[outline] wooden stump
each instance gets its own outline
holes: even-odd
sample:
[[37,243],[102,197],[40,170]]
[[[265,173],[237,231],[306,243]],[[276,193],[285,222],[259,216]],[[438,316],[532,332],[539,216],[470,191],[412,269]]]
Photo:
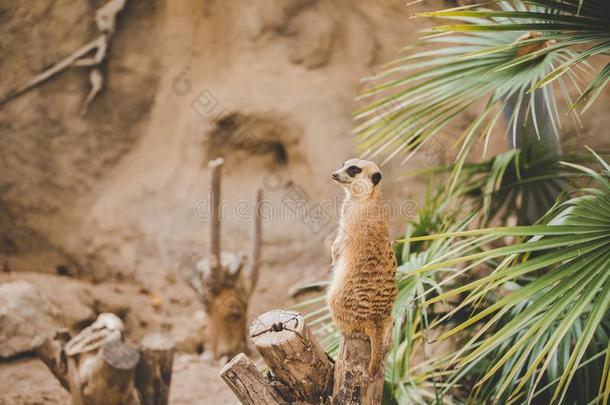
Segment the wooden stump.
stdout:
[[310,403],[323,403],[329,394],[333,376],[333,363],[317,341],[300,314],[296,312],[279,310],[273,310],[262,315],[252,322],[250,329],[250,336],[275,377],[284,385],[291,388],[294,392],[296,399]]
[[146,336],[140,343],[140,361],[137,367],[136,374],[135,384],[140,394],[142,405],[168,405],[169,393],[171,381],[174,350],[175,345],[173,340],[169,335],[159,333]]
[[67,355],[66,343],[71,340],[67,329],[60,329],[42,345],[37,350],[37,354],[65,389],[71,393],[73,405],[167,405],[171,380],[174,345],[173,339],[166,334],[153,334],[145,337],[140,344],[140,351],[119,339],[106,342],[100,348],[72,355]]
[[376,405],[381,403],[383,391],[384,377],[383,368],[376,376],[370,377],[368,374],[368,366],[371,353],[369,340],[364,336],[347,336],[342,334],[340,338],[340,346],[334,376],[334,386],[332,400],[332,405]]
[[240,352],[246,351],[246,327],[248,303],[258,279],[261,244],[261,216],[262,190],[257,190],[253,214],[250,256],[221,251],[220,213],[222,166],[224,162],[222,157],[208,162],[210,190],[209,255],[198,262],[186,281],[196,292],[203,305],[209,320],[209,336],[207,336],[207,343],[214,358],[219,359],[224,356],[233,356]]
[[[335,365],[332,360],[323,350],[299,313],[290,311],[274,310],[262,315],[251,324],[250,337],[271,371],[267,382],[245,355],[241,354],[233,359],[223,370],[223,378],[243,404],[278,403],[265,399],[265,395],[278,396],[288,403],[294,404],[377,405],[381,404],[384,382],[384,374],[382,370],[375,376],[368,376],[368,369],[371,353],[368,337],[356,335],[350,336],[341,335],[339,356]],[[392,332],[389,327],[384,340],[386,349]]]
[[89,364],[80,364],[79,370],[83,403],[87,405],[126,405],[139,403],[134,388],[134,380],[135,370],[140,357],[138,352],[132,345],[119,341],[114,341],[105,344]]
[[284,405],[288,403],[269,383],[250,360],[244,353],[240,353],[224,367],[221,372],[221,376],[243,405]]

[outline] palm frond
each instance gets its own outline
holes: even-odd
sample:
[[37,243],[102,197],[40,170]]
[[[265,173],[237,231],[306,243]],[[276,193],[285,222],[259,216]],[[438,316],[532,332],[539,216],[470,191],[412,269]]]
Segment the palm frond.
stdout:
[[[575,101],[566,90],[572,85],[579,86],[585,76],[596,74],[586,60],[597,55],[607,55],[610,50],[610,12],[608,3],[603,0],[528,0],[494,1],[495,10],[480,6],[459,8],[419,14],[423,16],[453,19],[457,24],[436,27],[418,43],[419,52],[413,52],[385,66],[384,70],[367,79],[369,87],[359,98],[376,100],[356,111],[355,116],[359,123],[354,130],[359,145],[365,156],[385,156],[384,163],[400,155],[404,162],[444,129],[448,123],[472,105],[482,105],[483,109],[454,143],[461,144],[456,162],[456,173],[465,164],[467,155],[478,139],[485,139],[486,144],[502,113],[502,104],[511,99],[516,106],[507,118],[507,127],[516,132],[517,123],[523,123],[523,114],[532,118],[536,135],[540,133],[539,120],[545,109],[555,134],[559,126],[556,100],[549,84],[556,84],[569,107],[581,105],[587,108],[610,81],[610,67],[604,68],[586,84]],[[579,113],[571,108],[571,116],[579,123]],[[454,179],[448,188],[452,191],[457,183]]]
[[[488,275],[428,299],[427,305],[461,294],[467,294],[454,311],[485,301],[489,294],[504,290],[493,303],[445,333],[441,339],[460,334],[478,325],[478,331],[462,347],[454,357],[457,370],[486,359],[488,366],[484,368],[473,394],[503,402],[525,397],[527,401],[532,401],[537,394],[540,383],[554,381],[549,403],[561,403],[566,396],[580,366],[591,355],[607,349],[610,324],[608,313],[610,304],[610,166],[595,154],[604,169],[599,171],[569,163],[565,164],[586,174],[596,186],[582,189],[581,194],[556,207],[551,220],[545,225],[497,228],[440,234],[409,239],[413,241],[446,239],[469,235],[474,236],[472,247],[479,252],[426,265],[418,269],[415,274],[425,274],[438,268],[469,263],[461,272],[492,259],[504,258]],[[482,250],[490,241],[487,237],[497,239],[505,235],[529,237],[514,245]],[[608,388],[605,380],[597,381],[600,397],[606,395]],[[607,363],[597,375],[607,379],[608,367]]]
[[[558,198],[572,181],[583,177],[582,172],[560,163],[560,157],[546,154],[538,149],[538,143],[534,141],[524,148],[513,149],[482,162],[464,164],[458,179],[459,184],[453,195],[447,196],[446,202],[450,203],[452,199],[467,197],[473,199],[475,206],[480,215],[480,226],[487,226],[491,220],[500,216],[500,224],[506,224],[511,217],[516,216],[518,225],[534,224],[539,219],[556,203]],[[562,154],[561,159],[573,163],[594,163],[595,159],[591,154],[570,152]],[[423,170],[420,175],[433,175],[450,173],[454,167],[450,165]]]

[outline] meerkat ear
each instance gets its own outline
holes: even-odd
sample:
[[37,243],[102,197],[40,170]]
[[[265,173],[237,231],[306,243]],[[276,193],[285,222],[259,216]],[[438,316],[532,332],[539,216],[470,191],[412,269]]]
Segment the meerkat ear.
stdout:
[[381,173],[377,172],[371,176],[371,179],[374,186],[378,184],[381,181],[382,177]]

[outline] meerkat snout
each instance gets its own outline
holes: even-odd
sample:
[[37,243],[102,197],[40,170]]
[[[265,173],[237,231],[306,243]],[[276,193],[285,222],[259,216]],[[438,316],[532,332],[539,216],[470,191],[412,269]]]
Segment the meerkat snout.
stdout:
[[382,177],[381,173],[377,165],[370,161],[355,159],[350,159],[344,163],[340,169],[332,173],[332,179],[344,187],[349,194],[353,196],[363,196],[368,195],[375,191]]

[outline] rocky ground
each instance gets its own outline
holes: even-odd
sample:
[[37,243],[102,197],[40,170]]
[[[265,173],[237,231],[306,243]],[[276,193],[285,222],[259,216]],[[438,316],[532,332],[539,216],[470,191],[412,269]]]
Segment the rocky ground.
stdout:
[[[219,377],[219,371],[224,365],[223,361],[213,361],[205,351],[204,341],[206,318],[193,292],[186,285],[175,284],[158,291],[147,290],[137,285],[123,282],[93,283],[61,276],[26,272],[13,273],[0,273],[0,337],[2,341],[0,359],[0,404],[63,404],[69,402],[69,396],[41,361],[36,358],[28,349],[36,345],[43,336],[42,331],[52,331],[63,326],[78,331],[92,322],[100,312],[113,312],[124,320],[127,340],[135,343],[149,333],[163,331],[175,338],[177,353],[174,363],[172,386],[170,396],[172,404],[227,404],[234,403],[233,395]],[[276,281],[271,289],[262,287],[256,292],[251,313],[261,313],[272,308],[285,307],[291,300],[276,291],[283,290],[286,294],[291,285],[298,284],[295,279],[282,286]],[[18,317],[18,334],[13,326],[17,323],[7,321]]]
[[[30,357],[20,357],[8,363],[0,363],[0,391],[2,395],[0,399],[0,404],[8,405],[69,404],[70,396],[50,374],[45,365],[37,359]],[[206,404],[239,404],[230,390],[220,379],[218,371],[222,366],[219,364],[207,361],[202,361],[199,355],[187,354],[180,354],[175,357],[169,403],[179,405]]]

